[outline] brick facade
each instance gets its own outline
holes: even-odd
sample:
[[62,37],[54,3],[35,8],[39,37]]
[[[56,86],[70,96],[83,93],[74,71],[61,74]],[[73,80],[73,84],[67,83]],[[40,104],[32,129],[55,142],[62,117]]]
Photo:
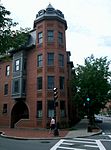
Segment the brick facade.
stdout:
[[[48,103],[54,100],[53,95],[53,88],[55,87],[58,88],[58,105],[56,108],[56,121],[61,124],[68,123],[69,119],[68,112],[68,105],[70,96],[68,92],[70,87],[69,88],[68,82],[70,78],[72,66],[69,58],[70,57],[66,51],[66,37],[65,32],[67,28],[67,24],[63,17],[58,16],[59,11],[55,12],[57,16],[52,17],[52,13],[51,11],[55,10],[50,4],[45,11],[44,9],[42,16],[38,16],[34,22],[34,29],[30,32],[35,34],[33,37],[35,41],[35,45],[24,49],[21,48],[19,51],[21,51],[19,55],[18,51],[12,51],[12,55],[10,56],[10,60],[1,60],[0,63],[0,126],[19,127],[31,127],[35,128],[40,127],[47,127],[49,123],[51,115],[53,115],[53,112],[50,104]],[[21,67],[20,74],[15,73],[15,77],[13,74],[15,62],[16,60],[20,60],[20,66],[23,62],[25,57],[26,61],[26,69],[24,74],[23,66]],[[48,77],[54,77],[54,87],[52,84],[52,89],[48,87]],[[48,31],[53,31],[53,41],[48,42],[47,37]],[[53,65],[48,65],[48,54],[54,54],[54,59],[52,56]],[[19,88],[17,85],[21,86],[18,95],[15,93],[12,94],[12,88]],[[10,75],[6,77],[6,66],[10,65]],[[4,96],[4,88],[5,84],[8,84],[8,93]],[[39,54],[41,56],[42,66],[37,66]],[[25,93],[26,94],[22,95],[22,87],[24,86],[23,81],[25,78]],[[58,38],[58,33],[62,34],[62,43],[59,43]],[[39,43],[38,39],[39,33],[42,33],[42,43]],[[60,66],[60,58],[63,58],[63,66]],[[41,89],[37,89],[39,85]],[[15,83],[18,84],[13,87]],[[20,82],[15,81],[21,81]],[[24,53],[25,50],[25,55]],[[8,104],[6,105],[3,104]],[[5,111],[6,108],[6,113]]]

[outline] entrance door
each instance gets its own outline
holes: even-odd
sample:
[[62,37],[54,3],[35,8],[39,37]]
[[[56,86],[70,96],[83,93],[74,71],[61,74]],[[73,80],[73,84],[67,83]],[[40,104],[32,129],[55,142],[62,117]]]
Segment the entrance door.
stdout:
[[15,123],[16,123],[21,119],[28,119],[29,117],[29,112],[27,106],[24,102],[17,102],[13,107],[11,113],[11,128],[14,128]]

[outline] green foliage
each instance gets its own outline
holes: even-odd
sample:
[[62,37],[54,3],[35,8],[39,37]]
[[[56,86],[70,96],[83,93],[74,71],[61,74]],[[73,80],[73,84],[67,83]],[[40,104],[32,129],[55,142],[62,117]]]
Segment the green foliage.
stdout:
[[87,105],[87,97],[91,98],[90,99],[90,101],[89,105],[92,112],[92,114],[98,113],[99,112],[101,108],[103,108],[108,100],[109,92],[111,90],[111,86],[110,81],[111,73],[109,70],[109,66],[111,62],[109,61],[107,61],[107,57],[102,58],[102,57],[98,59],[97,57],[96,60],[92,54],[91,57],[87,57],[85,60],[85,64],[84,66],[78,65],[76,69],[75,67],[75,72],[74,77],[72,81],[72,84],[73,90],[75,86],[76,91],[73,92],[73,99],[75,103],[79,105],[80,110],[84,111],[83,107]]
[[14,30],[14,27],[19,23],[13,22],[14,21],[10,18],[9,17],[10,13],[11,15],[10,11],[7,11],[4,6],[0,4],[0,52],[1,56],[3,54],[11,48],[16,49],[25,44],[26,44],[27,39],[28,41],[28,36],[29,28],[24,29],[20,28],[20,30]]

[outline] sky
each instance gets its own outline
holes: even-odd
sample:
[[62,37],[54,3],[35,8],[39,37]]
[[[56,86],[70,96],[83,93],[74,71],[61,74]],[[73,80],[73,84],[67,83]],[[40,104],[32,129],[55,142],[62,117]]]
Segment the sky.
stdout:
[[56,9],[58,9],[62,11],[64,15],[67,22],[68,28],[66,32],[66,50],[71,52],[71,61],[73,61],[75,67],[78,63],[80,65],[84,65],[84,59],[90,56],[93,54],[95,58],[105,57],[105,56],[109,57],[106,59],[111,60],[111,0],[1,0],[1,2],[5,8],[11,12],[11,18],[15,21],[19,23],[19,26],[24,28],[29,27],[33,30],[33,23],[39,10],[44,9],[48,6],[49,2]]

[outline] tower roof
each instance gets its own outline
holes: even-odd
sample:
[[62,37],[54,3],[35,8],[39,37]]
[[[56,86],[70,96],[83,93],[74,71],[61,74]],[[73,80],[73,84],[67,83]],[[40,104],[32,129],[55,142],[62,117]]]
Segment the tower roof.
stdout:
[[64,23],[65,27],[66,30],[67,28],[67,23],[65,19],[64,20],[64,15],[60,10],[56,9],[49,3],[49,4],[46,9],[43,9],[41,10],[37,13],[36,18],[34,22],[34,27],[35,27],[37,23],[42,21],[45,20],[57,20],[63,23]]
[[51,9],[54,10],[53,6],[52,6],[50,2],[46,9],[47,11],[47,9]]

